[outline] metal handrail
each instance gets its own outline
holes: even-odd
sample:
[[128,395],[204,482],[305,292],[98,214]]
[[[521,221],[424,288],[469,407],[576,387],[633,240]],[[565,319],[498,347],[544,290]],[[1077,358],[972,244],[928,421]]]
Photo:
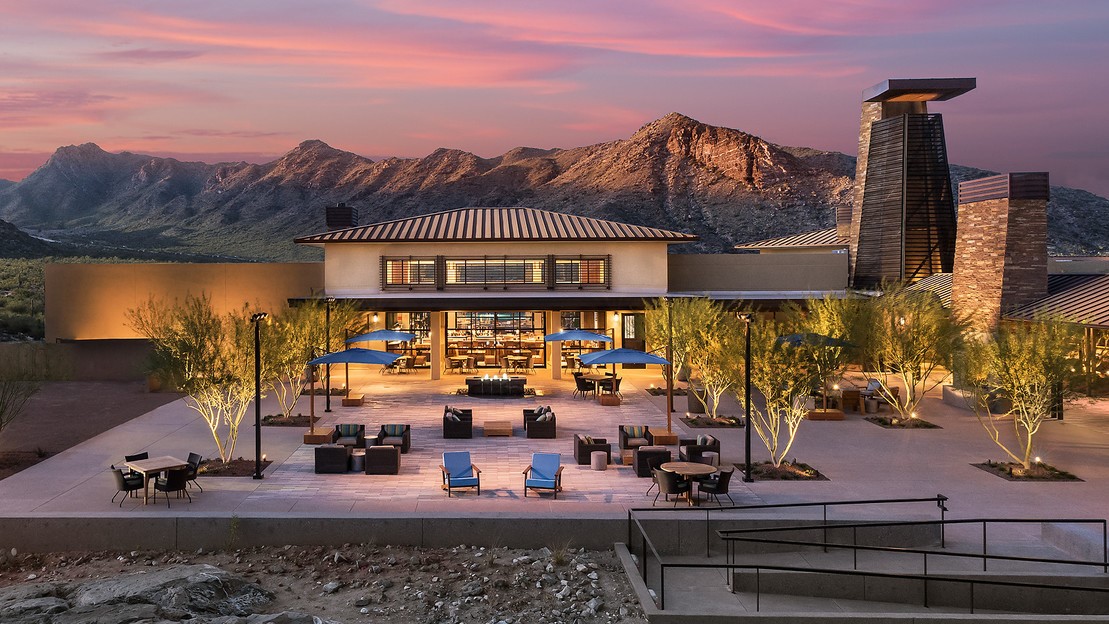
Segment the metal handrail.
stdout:
[[[801,503],[774,503],[764,504],[723,506],[712,508],[707,507],[667,508],[649,507],[628,509],[628,544],[632,543],[632,520],[635,513],[640,512],[704,512],[706,533],[705,548],[705,555],[709,557],[711,542],[710,514],[714,512],[741,510],[745,511],[765,509],[816,507],[821,507],[823,523],[827,526],[827,512],[829,506],[875,505],[926,502],[935,503],[940,510],[941,520],[945,518],[947,509],[946,504],[949,498],[941,494],[932,497],[824,501]],[[941,528],[941,547],[944,543],[944,536]],[[827,532],[825,528],[824,539],[827,540]],[[642,525],[639,525],[642,532]]]
[[[1021,581],[1009,581],[989,579],[971,579],[959,577],[886,572],[848,570],[762,564],[718,564],[671,563],[662,564],[663,568],[706,568],[725,569],[730,572],[737,569],[756,571],[756,612],[760,609],[761,589],[758,574],[763,570],[812,573],[835,574],[849,576],[866,576],[884,578],[916,580],[922,581],[924,586],[923,606],[928,607],[928,594],[927,589],[929,581],[952,582],[968,584],[970,588],[970,612],[974,614],[974,585],[984,585],[1070,591],[1079,591],[1109,594],[1109,588],[1052,584]],[[659,610],[665,610],[665,586],[662,585],[659,595]]]
[[[1102,567],[1105,574],[1109,574],[1109,523],[1104,519],[1036,519],[1014,518],[978,518],[966,519],[919,521],[893,521],[838,524],[824,527],[824,542],[815,542],[792,540],[775,540],[760,538],[737,537],[738,534],[809,530],[815,527],[800,525],[781,527],[760,527],[745,529],[722,529],[717,531],[718,537],[728,543],[728,561],[732,561],[735,541],[813,546],[823,547],[826,553],[828,548],[848,548],[884,552],[897,552],[924,555],[924,571],[927,575],[927,555],[931,554],[952,557],[981,558],[983,563],[983,571],[987,571],[989,559],[1068,565],[1080,565]],[[1046,522],[1057,524],[1101,524],[1103,536],[1102,561],[1072,560],[1056,558],[997,555],[988,554],[988,545],[986,527],[989,523],[1004,524],[1032,524]],[[949,524],[972,524],[983,523],[983,553],[958,553],[909,548],[859,545],[857,541],[857,528],[865,528],[901,526],[922,526],[941,525],[941,530]],[[844,544],[827,542],[827,528],[840,529],[852,529],[853,544]],[[857,570],[857,551],[853,561]]]

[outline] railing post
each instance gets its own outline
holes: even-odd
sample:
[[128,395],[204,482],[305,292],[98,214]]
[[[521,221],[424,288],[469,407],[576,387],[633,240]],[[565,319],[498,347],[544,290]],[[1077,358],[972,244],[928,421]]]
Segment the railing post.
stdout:
[[973,614],[975,606],[974,595],[974,589],[975,585],[972,580],[970,583],[970,613]]
[[853,537],[853,565],[855,570],[857,571],[857,554],[858,550],[857,537],[857,527],[852,527]]
[[1101,520],[1103,528],[1103,553],[1104,573],[1109,574],[1109,524],[1105,519]]
[[710,511],[707,507],[705,510],[706,542],[706,546],[705,557],[708,558],[710,557]]
[[643,580],[646,585],[647,581],[647,559],[646,542],[646,538],[645,533],[641,532],[643,538],[641,542],[642,553],[641,557],[642,561],[642,570]]
[[627,523],[628,523],[627,534],[627,542],[630,549],[632,542],[632,510],[628,508],[627,514],[628,518]]
[[760,568],[756,567],[756,612],[759,612],[761,608],[761,587]]
[[947,498],[941,494],[937,496],[941,513],[941,548],[946,548],[945,539],[945,530],[946,526],[945,515],[947,510],[945,505]]
[[660,571],[659,608],[661,610],[665,610],[665,566],[660,560]]
[[986,520],[982,520],[983,552],[983,571],[987,571],[988,562],[987,557],[987,524]]
[[928,599],[928,578],[923,578],[923,605],[925,608],[929,608]]
[[[827,503],[822,504],[823,512],[823,541],[827,545],[828,540],[827,533],[828,528],[827,523]],[[827,553],[829,548],[825,545],[823,548],[823,552]]]

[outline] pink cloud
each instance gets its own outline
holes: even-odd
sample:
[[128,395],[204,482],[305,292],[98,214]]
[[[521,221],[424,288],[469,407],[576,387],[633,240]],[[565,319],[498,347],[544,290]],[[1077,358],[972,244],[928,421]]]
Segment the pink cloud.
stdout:
[[109,52],[101,52],[94,56],[111,61],[122,61],[141,64],[150,63],[160,63],[192,59],[204,54],[198,51],[174,50],[156,50],[142,48],[137,49]]

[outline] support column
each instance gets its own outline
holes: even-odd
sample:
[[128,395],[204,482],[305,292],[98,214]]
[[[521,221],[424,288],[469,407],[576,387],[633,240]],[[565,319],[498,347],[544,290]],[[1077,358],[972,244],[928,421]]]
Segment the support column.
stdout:
[[444,323],[444,312],[430,312],[430,331],[431,351],[430,355],[431,373],[431,380],[440,380],[444,366],[444,356],[446,349],[446,335]]
[[[548,363],[550,378],[553,380],[562,380],[562,375],[561,366],[562,358],[561,341],[547,342]],[[553,333],[557,331],[561,331],[561,311],[556,310],[545,312],[546,321],[545,323],[547,333]]]

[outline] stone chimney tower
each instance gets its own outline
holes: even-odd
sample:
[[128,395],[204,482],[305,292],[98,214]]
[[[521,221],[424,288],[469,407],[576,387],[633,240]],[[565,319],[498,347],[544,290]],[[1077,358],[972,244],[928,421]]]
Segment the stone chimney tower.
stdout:
[[913,282],[938,272],[949,272],[953,261],[955,238],[955,218],[942,117],[928,112],[928,102],[950,100],[975,88],[975,78],[940,78],[936,79],[888,79],[863,92],[853,205],[839,207],[836,215],[837,237],[849,241],[851,281],[855,287],[874,287],[885,281]]
[[996,327],[1003,312],[1047,296],[1047,204],[1049,197],[1049,178],[1047,172],[1003,174],[961,183],[959,189],[958,232],[952,284],[952,306],[955,313],[969,319],[977,331],[988,331]]

